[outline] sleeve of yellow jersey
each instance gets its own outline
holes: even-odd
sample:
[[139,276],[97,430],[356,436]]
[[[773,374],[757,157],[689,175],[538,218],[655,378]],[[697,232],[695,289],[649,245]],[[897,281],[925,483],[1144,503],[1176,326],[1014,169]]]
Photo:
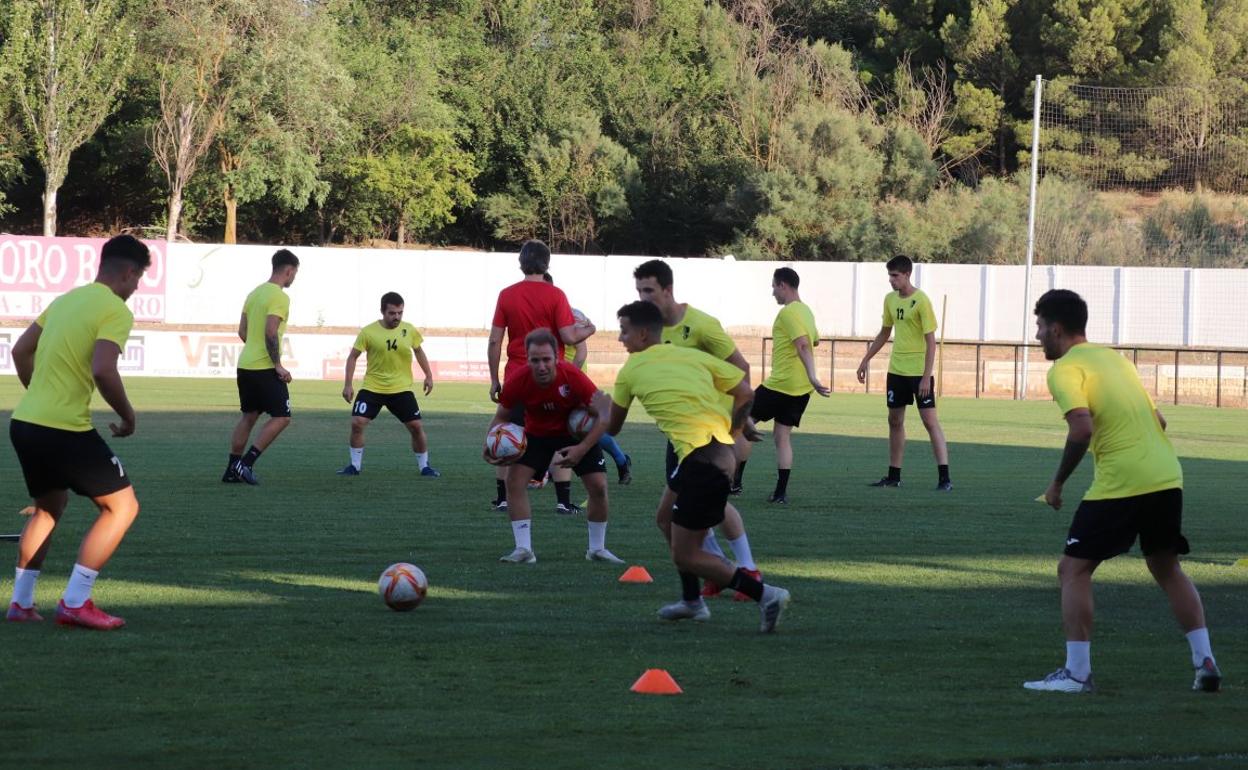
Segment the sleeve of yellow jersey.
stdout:
[[[803,318],[797,311],[795,305],[788,305],[781,311],[779,320],[781,326],[792,342],[803,336],[810,337],[810,332],[803,323]],[[809,340],[812,346],[817,344],[817,334]]]
[[702,332],[702,349],[720,360],[725,359],[732,355],[736,348],[735,343],[718,322],[707,323]]
[[273,297],[268,304],[265,310],[266,316],[272,315],[278,317],[284,321],[288,320],[289,302],[289,296],[283,292],[279,291],[274,293]]
[[613,386],[611,396],[614,403],[622,408],[627,409],[631,404],[633,398],[630,384],[628,380],[631,370],[627,362],[620,370]]
[[1077,366],[1055,364],[1049,371],[1047,379],[1049,389],[1063,416],[1076,408],[1088,408],[1088,403],[1084,389],[1084,374],[1081,368]]
[[412,338],[411,345],[413,350],[420,347],[423,343],[423,337],[421,333],[412,326],[410,330]]
[[97,340],[106,340],[114,342],[119,348],[124,349],[133,325],[133,315],[123,307],[114,312],[109,314],[103,321],[97,333]]
[[924,293],[920,305],[920,317],[922,330],[925,335],[937,330],[937,322],[934,314],[934,310],[929,297]]
[[745,374],[740,368],[726,361],[709,356],[702,360],[710,371],[716,388],[720,391],[726,393],[732,390],[744,378]]
[[366,332],[367,326],[358,333],[353,345],[353,349],[363,352],[367,352],[367,336]]
[[886,295],[883,303],[882,320],[882,325],[885,327],[890,327],[894,326],[894,320],[893,320],[889,305],[889,299],[891,295]]

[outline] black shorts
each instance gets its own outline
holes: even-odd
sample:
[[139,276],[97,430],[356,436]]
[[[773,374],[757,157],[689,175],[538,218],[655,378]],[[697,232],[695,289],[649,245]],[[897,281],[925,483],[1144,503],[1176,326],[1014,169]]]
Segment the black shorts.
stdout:
[[704,460],[696,451],[687,457],[668,478],[668,486],[677,494],[673,507],[672,522],[687,529],[695,530],[706,529],[717,526],[723,521],[732,480],[717,466]]
[[665,454],[665,477],[668,481],[668,486],[673,488],[670,482],[679,464],[679,460],[672,443],[669,440],[666,445]]
[[10,423],[10,437],[24,474],[27,489],[31,497],[37,498],[51,492],[69,490],[86,497],[94,498],[112,494],[132,485],[121,463],[101,436],[93,429],[81,432],[61,430],[14,419]]
[[[527,450],[517,463],[537,471],[544,471],[550,466],[556,451],[577,444],[581,441],[570,436],[544,437],[527,435]],[[605,473],[605,459],[598,445],[594,445],[572,469],[578,477],[594,473]]]
[[389,410],[397,419],[405,424],[414,420],[420,420],[422,416],[415,394],[411,390],[389,394],[382,394],[364,389],[357,392],[352,409],[352,416],[360,416],[372,421],[378,416],[383,407]]
[[1138,536],[1141,550],[1146,555],[1169,550],[1176,554],[1187,554],[1190,550],[1189,543],[1181,532],[1182,510],[1182,489],[1174,488],[1146,494],[1122,498],[1091,500],[1084,500],[1077,509],[1068,532],[1064,553],[1071,557],[1100,561],[1128,552]]
[[922,377],[901,375],[889,372],[887,376],[886,404],[890,408],[897,408],[907,406],[916,402],[919,409],[926,409],[935,408],[936,404],[935,395],[935,377],[929,377],[932,386],[927,398],[919,398],[918,393]]
[[756,422],[765,422],[773,419],[779,424],[798,428],[802,416],[809,403],[810,393],[798,396],[781,393],[760,385],[755,391],[753,403],[749,417]]
[[275,369],[252,370],[238,369],[236,375],[240,405],[240,411],[244,413],[267,413],[273,417],[291,417],[291,412],[288,385],[279,378]]

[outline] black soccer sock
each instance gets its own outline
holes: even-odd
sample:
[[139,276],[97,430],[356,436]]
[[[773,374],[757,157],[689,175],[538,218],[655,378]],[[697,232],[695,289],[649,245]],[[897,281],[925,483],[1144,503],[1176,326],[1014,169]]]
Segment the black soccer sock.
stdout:
[[780,497],[786,495],[787,491],[787,484],[789,480],[791,469],[778,469],[778,476],[773,497]]
[[570,497],[571,481],[555,482],[554,486],[556,491],[557,503],[567,506],[571,505]]
[[242,457],[240,463],[251,468],[263,452],[254,445],[253,444]]
[[507,500],[507,493],[505,480],[496,479],[496,485],[497,501],[501,502]]
[[727,588],[738,591],[748,596],[755,601],[761,601],[764,589],[764,584],[759,580],[748,574],[748,572],[742,568],[738,568],[734,573],[732,578]]
[[733,482],[733,487],[742,487],[743,476],[746,465],[746,461],[742,461],[737,464]]
[[939,482],[944,482],[949,481],[949,466],[946,464],[942,465],[938,465]]
[[687,602],[695,602],[700,600],[701,588],[701,582],[696,574],[681,571],[679,574],[681,580],[682,592],[682,599]]
[[230,453],[227,468],[232,469],[242,459],[242,455]]
[[901,481],[901,468],[894,466],[889,466],[888,471],[888,476],[889,480],[897,481]]

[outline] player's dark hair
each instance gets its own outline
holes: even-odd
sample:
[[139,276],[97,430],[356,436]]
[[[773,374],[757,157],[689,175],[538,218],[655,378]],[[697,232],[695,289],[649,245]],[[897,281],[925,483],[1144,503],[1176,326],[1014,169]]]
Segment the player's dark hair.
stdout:
[[520,268],[525,275],[536,275],[546,273],[549,266],[550,256],[550,248],[540,240],[533,239],[525,242],[520,249],[519,258]]
[[1074,291],[1063,289],[1054,289],[1046,292],[1037,300],[1034,313],[1049,323],[1059,323],[1068,334],[1085,334],[1088,311],[1086,302]]
[[548,329],[543,327],[535,329],[527,334],[525,338],[525,346],[526,352],[534,346],[549,345],[554,353],[558,355],[558,343],[553,333]]
[[272,269],[276,271],[285,266],[299,267],[300,263],[299,259],[294,253],[287,249],[281,249],[274,253],[271,259]]
[[661,313],[657,306],[650,302],[644,301],[635,301],[621,307],[617,312],[617,318],[629,320],[630,325],[648,329],[657,337],[661,336],[664,324]]
[[546,283],[554,285],[553,277],[548,271],[543,274],[543,279]]
[[773,276],[773,281],[779,283],[783,283],[794,289],[799,288],[800,278],[797,272],[791,268],[787,267],[782,267],[775,270]]
[[890,272],[897,272],[905,274],[911,274],[913,270],[913,262],[908,256],[902,255],[895,256],[886,263],[886,269]]
[[108,240],[101,249],[101,267],[107,266],[111,267],[119,262],[128,262],[137,267],[144,269],[150,266],[151,258],[149,248],[136,238],[130,235],[118,235]]
[[405,303],[401,295],[396,292],[388,292],[383,294],[380,301],[380,310],[384,313],[387,306],[404,306]]
[[635,269],[633,275],[635,280],[653,277],[661,288],[668,289],[673,285],[673,274],[669,265],[661,260],[655,259],[643,263]]

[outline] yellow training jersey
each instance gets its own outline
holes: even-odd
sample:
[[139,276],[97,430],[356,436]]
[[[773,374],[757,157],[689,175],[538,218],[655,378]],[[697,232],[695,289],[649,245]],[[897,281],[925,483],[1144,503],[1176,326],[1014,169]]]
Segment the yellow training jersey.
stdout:
[[723,397],[743,379],[745,373],[736,366],[707,353],[673,345],[655,345],[640,352],[631,354],[617,376],[612,395],[614,403],[627,408],[636,397],[672,444],[680,461],[693,451],[715,439],[727,444],[732,443],[729,409]]
[[113,342],[123,351],[133,325],[133,315],[123,300],[108,287],[98,282],[74,289],[53,301],[36,321],[42,330],[36,347],[34,371],[29,387],[12,414],[15,419],[47,427],[77,432],[91,431],[90,400],[95,387],[92,371],[92,360],[96,341],[103,340]]
[[734,341],[726,333],[717,319],[690,306],[686,306],[684,316],[675,325],[664,327],[661,338],[662,342],[672,344],[680,347],[695,348],[722,360],[726,359],[737,349]]
[[1053,365],[1048,374],[1048,386],[1063,415],[1076,408],[1087,408],[1091,413],[1094,431],[1090,449],[1094,455],[1094,480],[1084,499],[1110,499],[1141,495],[1182,486],[1182,470],[1175,451],[1156,417],[1154,402],[1141,385],[1134,364],[1110,348],[1084,343],[1073,347]]
[[773,360],[771,374],[762,384],[771,390],[789,395],[800,396],[813,392],[814,388],[810,381],[803,363],[793,342],[803,336],[807,338],[812,348],[818,344],[818,335],[813,314],[809,307],[800,301],[793,301],[781,308],[773,324]]
[[920,376],[924,374],[926,350],[926,334],[933,332],[938,328],[930,300],[924,292],[917,289],[910,295],[904,298],[896,291],[890,292],[884,300],[883,326],[895,328],[889,367],[890,373],[906,376]]
[[414,350],[422,345],[423,337],[412,324],[403,321],[394,329],[385,328],[379,320],[363,328],[358,334],[353,347],[367,355],[367,369],[361,388],[380,394],[391,394],[410,390],[413,386],[412,363]]
[[251,292],[246,299],[243,310],[247,318],[247,337],[238,364],[238,369],[259,370],[276,368],[266,348],[265,337],[266,318],[271,315],[281,318],[277,333],[279,346],[285,331],[289,313],[289,296],[276,284],[266,281]]

